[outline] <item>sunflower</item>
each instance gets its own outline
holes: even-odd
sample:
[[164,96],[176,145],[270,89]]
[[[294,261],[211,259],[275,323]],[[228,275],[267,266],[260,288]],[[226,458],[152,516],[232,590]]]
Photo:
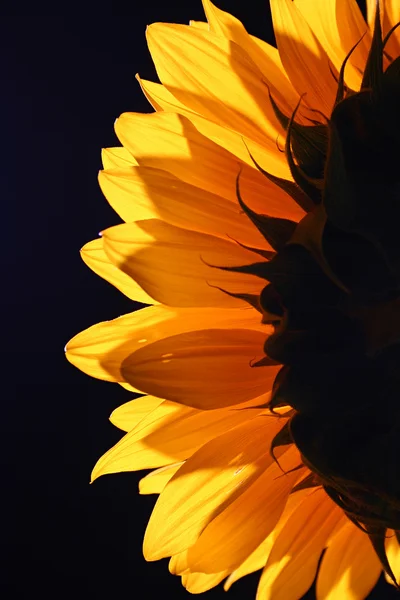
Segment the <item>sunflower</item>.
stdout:
[[225,590],[244,575],[262,569],[257,595],[258,600],[297,600],[309,589],[317,573],[317,599],[364,599],[384,569],[387,580],[395,586],[400,576],[400,412],[398,406],[400,251],[398,240],[400,189],[400,5],[397,0],[367,1],[367,23],[354,0],[270,0],[277,49],[249,34],[236,18],[203,0],[207,22],[151,25],[147,31],[148,44],[161,83],[138,80],[155,113],[124,113],[114,125],[122,147],[104,149],[100,184],[106,198],[125,223],[108,229],[81,250],[84,263],[134,301],[148,305],[140,310],[91,327],[67,344],[67,359],[90,376],[117,383],[139,396],[112,412],[111,422],[127,434],[96,463],[92,478],[115,472],[154,469],[140,481],[140,494],[159,494],[144,538],[144,556],[149,561],[170,557],[170,569],[191,593],[201,593],[225,580]]

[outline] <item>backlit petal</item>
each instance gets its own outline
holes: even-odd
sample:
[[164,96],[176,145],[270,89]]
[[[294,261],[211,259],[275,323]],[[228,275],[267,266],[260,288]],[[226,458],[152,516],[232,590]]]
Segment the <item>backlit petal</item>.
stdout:
[[147,528],[144,541],[144,552],[146,560],[154,560],[182,552],[194,544],[205,526],[242,493],[270,464],[269,445],[273,437],[282,426],[282,419],[260,415],[213,440],[201,448],[185,463],[168,484],[156,503]]
[[260,278],[239,273],[232,273],[208,266],[208,264],[218,266],[235,266],[257,262],[257,255],[242,248],[233,242],[202,233],[179,228],[157,219],[149,220],[115,226],[103,232],[104,248],[111,261],[132,278],[154,299],[166,305],[185,307],[201,306],[230,307],[244,305],[243,301],[232,297],[217,288],[221,288],[232,293],[242,293],[259,294],[264,285]]
[[182,465],[184,463],[177,463],[169,466],[162,467],[150,473],[144,477],[139,481],[139,493],[143,495],[154,494],[160,494],[163,490],[172,477]]
[[209,574],[199,573],[195,573],[188,571],[182,575],[182,585],[192,594],[199,594],[207,591],[211,589],[220,583],[228,574],[228,572],[217,573]]
[[234,405],[258,397],[265,391],[272,389],[272,385],[280,366],[252,367],[252,361],[262,360],[266,333],[244,329],[210,329],[180,334],[143,347],[126,358],[121,368],[124,379],[137,389],[156,396],[162,396],[169,400],[205,410]]
[[318,576],[316,590],[317,600],[339,600],[344,597],[348,600],[364,600],[375,585],[381,573],[382,569],[380,562],[367,535],[349,521],[335,537],[324,554]]
[[309,26],[293,0],[270,0],[275,36],[281,59],[285,69],[293,85],[299,94],[305,94],[304,103],[311,108],[319,110],[329,116],[336,96],[337,84],[330,70],[328,56]]
[[[388,559],[394,575],[398,584],[400,584],[400,545],[397,540],[394,534],[394,530],[388,530],[387,534],[386,545],[386,550]],[[393,585],[393,582],[389,576],[385,574],[386,581]]]
[[[117,169],[99,172],[99,180],[104,194],[112,206],[125,222],[131,222],[155,217],[177,226],[218,236],[227,239],[227,232],[234,239],[246,244],[261,248],[271,249],[263,237],[254,227],[251,222],[241,210],[238,204],[217,195],[184,182],[168,172],[148,167],[132,167],[128,169]],[[231,187],[235,188],[235,178],[232,176]]]
[[110,321],[97,324],[81,332],[71,339],[66,348],[68,360],[80,369],[91,376],[110,381],[125,382],[121,373],[122,362],[135,351],[144,346],[166,338],[187,332],[196,331],[213,327],[230,329],[235,328],[253,329],[257,331],[269,331],[266,327],[260,323],[260,316],[258,312],[252,309],[230,309],[230,310],[206,308],[200,309],[175,309],[164,306],[154,306],[145,308]]
[[320,557],[329,536],[342,516],[342,511],[329,499],[324,490],[318,489],[304,499],[303,503],[297,508],[285,524],[275,542],[260,580],[257,595],[257,600],[299,600],[304,593],[309,589],[314,579]]
[[[116,121],[116,132],[122,143],[129,148],[136,157],[140,165],[160,168],[171,173],[183,181],[237,203],[235,181],[241,166],[241,188],[244,197],[254,209],[274,216],[300,220],[304,213],[286,193],[270,182],[255,169],[243,139],[235,133],[196,116],[188,118],[173,113],[155,113],[151,114],[125,113]],[[282,157],[282,153],[278,152],[274,140],[273,151],[267,153],[253,144],[250,148],[256,159],[271,172],[279,176],[290,178],[288,167]],[[143,85],[156,86],[158,91],[165,89],[159,85],[143,81]],[[218,141],[231,151],[230,152],[218,145]],[[278,167],[285,165],[284,169]],[[250,168],[245,165],[246,161]]]
[[92,481],[102,475],[116,472],[129,471],[152,468],[173,464],[188,458],[204,444],[228,430],[246,421],[259,412],[257,409],[203,411],[190,408],[165,401],[140,421],[136,427],[128,433],[113,447],[98,460],[92,472]]
[[271,456],[271,464],[250,487],[246,490],[208,525],[202,533],[194,546],[188,550],[188,565],[191,571],[210,573],[217,571],[232,570],[238,567],[260,544],[272,531],[280,518],[294,483],[299,477],[299,471],[288,472],[302,463],[298,450],[293,446],[283,454],[279,456],[279,466]]
[[[400,22],[400,4],[398,0],[385,0],[384,7],[384,14],[382,26],[383,34],[385,37],[391,28]],[[394,59],[400,55],[400,28],[397,28],[392,34],[385,48],[385,49]]]
[[137,302],[148,304],[156,304],[157,302],[153,299],[130,277],[113,264],[104,252],[102,237],[85,244],[81,251],[81,256],[86,265],[98,275],[110,283],[129,298]]
[[110,418],[111,423],[120,429],[126,432],[131,431],[145,417],[149,414],[163,402],[163,399],[158,398],[151,396],[143,396],[127,402],[120,406],[111,413]]
[[212,32],[233,42],[245,50],[264,75],[267,81],[273,96],[279,100],[290,114],[294,109],[297,103],[298,97],[286,74],[280,59],[277,49],[249,35],[241,22],[230,14],[217,8],[210,0],[203,0],[203,4],[209,25]]
[[327,0],[317,3],[312,0],[296,0],[296,5],[327,54],[333,66],[339,71],[346,56],[353,46],[359,41],[359,44],[352,54],[346,66],[345,73],[345,81],[351,89],[358,90],[361,84],[362,76],[357,68],[364,68],[371,42],[371,35],[369,31],[364,35],[368,29],[355,0]]
[[251,573],[261,569],[265,566],[266,562],[274,543],[281,530],[291,515],[298,506],[310,492],[310,490],[301,490],[289,496],[281,516],[273,531],[267,537],[243,562],[240,566],[231,573],[224,585],[224,589],[227,591],[235,581]]
[[134,157],[130,153],[126,148],[122,147],[115,147],[111,148],[104,148],[101,155],[103,167],[105,169],[122,168],[126,168],[130,166],[134,166],[138,164]]
[[[279,150],[275,139],[265,139],[262,144],[250,139],[246,134],[241,134],[219,124],[212,122],[206,118],[191,111],[176,99],[163,85],[145,80],[139,79],[142,89],[148,99],[155,109],[165,111],[169,116],[163,115],[163,119],[170,119],[170,125],[173,125],[173,119],[178,120],[186,126],[182,133],[186,137],[191,136],[195,139],[200,134],[216,144],[218,152],[224,153],[229,152],[254,169],[254,165],[249,152],[254,155],[259,163],[268,167],[268,171],[278,176],[291,179],[290,171],[283,154]],[[142,152],[141,148],[148,145],[138,138],[135,144],[139,147],[135,152],[140,164],[146,164],[139,159]],[[131,116],[137,117],[139,116],[154,117],[154,113],[150,115],[139,115],[135,113],[127,113]],[[158,160],[153,148],[153,155],[149,154],[148,160]],[[184,174],[180,173],[180,177],[185,180]],[[190,145],[190,151],[197,150]],[[195,162],[191,167],[198,168]]]
[[267,92],[262,73],[246,52],[234,42],[221,38],[210,32],[181,25],[158,23],[147,28],[147,41],[160,80],[177,99],[190,109],[213,121],[243,134],[261,143],[267,138],[274,140],[277,134],[282,131],[273,111]]

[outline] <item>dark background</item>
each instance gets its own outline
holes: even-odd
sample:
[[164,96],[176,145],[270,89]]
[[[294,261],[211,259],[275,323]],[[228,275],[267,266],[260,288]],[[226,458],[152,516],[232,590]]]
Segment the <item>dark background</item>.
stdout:
[[[145,25],[158,21],[189,23],[189,19],[204,19],[200,1],[154,0],[140,3],[131,2],[130,12],[114,14],[111,5],[96,4],[90,13],[65,6],[63,13],[0,14],[0,34],[2,166],[0,170],[2,205],[2,338],[1,355],[3,368],[1,408],[2,553],[0,591],[5,599],[37,597],[58,599],[81,596],[86,598],[159,597],[189,598],[189,594],[181,587],[180,579],[168,574],[167,561],[147,564],[141,555],[141,541],[155,498],[137,495],[137,482],[143,474],[124,474],[102,477],[89,487],[89,472],[99,456],[117,441],[121,433],[107,421],[112,409],[131,398],[122,388],[84,376],[64,359],[63,348],[68,339],[91,324],[134,310],[132,303],[85,267],[79,256],[79,248],[102,229],[120,222],[104,199],[97,184],[101,148],[117,144],[112,123],[122,111],[151,111],[134,78],[136,72],[148,80],[156,77],[144,39]],[[273,42],[267,2],[222,0],[218,4],[242,19],[251,32]],[[227,596],[220,587],[208,593],[207,598],[254,598],[258,574],[237,582]],[[397,597],[393,589],[386,595],[381,586],[370,598]]]

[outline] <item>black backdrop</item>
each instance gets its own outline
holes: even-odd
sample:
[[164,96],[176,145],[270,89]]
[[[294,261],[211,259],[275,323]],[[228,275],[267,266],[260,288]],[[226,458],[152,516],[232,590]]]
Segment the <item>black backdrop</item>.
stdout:
[[[137,484],[142,474],[109,475],[88,486],[90,471],[97,458],[120,438],[120,433],[108,421],[109,413],[131,397],[118,386],[89,379],[67,363],[62,352],[65,342],[76,333],[94,323],[133,310],[132,303],[88,270],[80,260],[78,249],[106,227],[120,222],[103,198],[97,184],[97,172],[100,167],[100,148],[114,145],[113,121],[122,111],[151,111],[134,78],[136,72],[149,79],[156,77],[144,40],[145,25],[155,21],[180,22],[204,18],[200,1],[154,0],[140,3],[132,2],[129,11],[114,13],[111,6],[98,3],[90,10],[54,6],[56,12],[1,13],[0,27],[2,165],[0,172],[2,199],[2,344],[3,385],[1,430],[2,496],[2,573],[0,587],[4,598],[29,598],[33,592],[41,598],[84,597],[88,598],[159,597],[189,598],[179,579],[168,574],[167,561],[147,565],[141,555],[141,541],[155,498],[137,495]],[[266,2],[221,0],[218,5],[238,15],[252,32],[272,42],[271,24]],[[209,599],[225,598],[254,598],[258,575],[236,583],[227,596],[220,587],[206,594]],[[397,597],[391,589],[387,596],[381,586],[371,598]]]

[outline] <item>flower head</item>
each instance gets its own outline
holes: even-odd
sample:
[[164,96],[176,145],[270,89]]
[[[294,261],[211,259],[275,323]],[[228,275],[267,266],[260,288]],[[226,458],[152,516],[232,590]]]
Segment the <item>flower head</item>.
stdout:
[[122,147],[104,150],[100,184],[106,197],[125,223],[108,229],[81,250],[88,266],[134,301],[149,305],[136,312],[94,326],[74,337],[67,346],[68,360],[92,376],[118,383],[139,396],[113,412],[110,420],[127,434],[96,463],[92,478],[112,472],[156,469],[139,482],[141,494],[159,494],[144,540],[144,555],[149,561],[171,556],[170,569],[192,593],[202,592],[225,580],[225,588],[244,575],[262,569],[257,599],[299,599],[312,584],[324,549],[316,586],[318,599],[366,598],[383,570],[394,585],[400,576],[400,412],[398,407],[400,252],[397,233],[400,214],[400,27],[400,5],[394,0],[368,1],[368,24],[353,0],[270,0],[277,49],[247,33],[240,21],[203,0],[207,23],[192,22],[190,26],[159,24],[150,26],[146,36],[161,84],[138,80],[156,112],[149,114],[125,113],[115,122]]

